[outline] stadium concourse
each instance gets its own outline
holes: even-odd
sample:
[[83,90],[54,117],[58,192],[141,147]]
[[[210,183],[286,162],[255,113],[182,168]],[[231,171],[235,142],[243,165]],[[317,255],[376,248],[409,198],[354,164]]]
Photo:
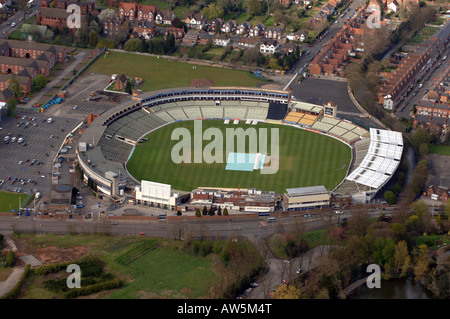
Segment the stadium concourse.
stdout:
[[351,196],[354,201],[363,202],[371,199],[386,183],[398,167],[403,148],[403,141],[400,133],[374,129],[369,131],[348,121],[337,118],[331,102],[325,105],[318,105],[292,100],[290,92],[264,89],[227,87],[223,88],[214,87],[203,89],[189,87],[151,92],[140,95],[127,102],[101,114],[87,127],[81,138],[77,151],[78,160],[83,171],[86,182],[89,178],[97,184],[97,189],[117,202],[122,199],[126,188],[139,189],[142,181],[137,180],[127,172],[126,165],[133,152],[136,145],[149,133],[174,122],[192,120],[220,119],[226,121],[244,121],[251,126],[261,122],[293,126],[334,138],[350,146],[352,150],[352,160],[345,179],[331,192],[338,196]]

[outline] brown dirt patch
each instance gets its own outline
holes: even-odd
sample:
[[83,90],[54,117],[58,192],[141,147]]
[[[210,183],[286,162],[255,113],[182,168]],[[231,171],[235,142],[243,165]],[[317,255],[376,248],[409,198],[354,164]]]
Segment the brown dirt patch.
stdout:
[[89,253],[89,248],[83,246],[57,247],[40,247],[34,248],[29,246],[27,241],[19,239],[20,240],[14,240],[17,248],[17,257],[32,255],[36,258],[43,264],[57,263],[60,262],[76,260]]
[[282,87],[280,85],[276,84],[265,84],[261,85],[261,88],[264,89],[282,90]]

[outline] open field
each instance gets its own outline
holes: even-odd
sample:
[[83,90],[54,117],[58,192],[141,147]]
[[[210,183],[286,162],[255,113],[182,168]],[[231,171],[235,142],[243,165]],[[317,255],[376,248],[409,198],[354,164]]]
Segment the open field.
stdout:
[[[267,149],[270,153],[271,128],[279,128],[279,170],[274,174],[262,174],[258,171],[225,171],[226,159],[224,154],[222,162],[209,164],[203,163],[183,163],[177,164],[172,161],[171,150],[180,141],[171,139],[172,131],[177,128],[186,128],[193,133],[194,121],[184,121],[169,125],[147,135],[148,141],[140,144],[136,147],[127,165],[128,171],[137,179],[171,184],[173,189],[189,191],[197,187],[229,187],[256,188],[264,190],[272,190],[283,194],[287,188],[322,185],[331,190],[342,181],[346,174],[351,158],[351,151],[348,146],[332,138],[293,127],[263,123],[259,123],[256,128],[268,128]],[[247,128],[250,126],[242,123],[237,125],[230,124],[226,125],[220,120],[201,121],[203,131],[209,128],[219,128],[226,137],[226,128]],[[211,142],[203,140],[203,149]],[[246,152],[248,152],[248,137],[246,143]],[[226,150],[225,143],[223,149]]]
[[257,79],[250,77],[246,71],[232,70],[208,66],[197,65],[195,70],[191,64],[173,61],[167,59],[126,53],[111,52],[110,54],[98,59],[87,71],[91,72],[109,75],[116,74],[124,74],[128,77],[141,77],[144,81],[143,85],[139,88],[145,91],[151,91],[161,89],[190,86],[190,81],[194,79],[204,78],[213,81],[216,86],[232,86],[255,87],[262,82]]
[[[123,287],[85,297],[91,299],[101,299],[108,298],[112,299],[185,298],[195,298],[208,297],[209,290],[214,284],[217,276],[212,269],[214,254],[204,257],[188,254],[182,247],[180,242],[163,241],[158,239],[130,237],[115,237],[99,235],[94,236],[86,235],[67,235],[63,236],[52,234],[41,235],[29,234],[22,234],[14,240],[18,246],[19,251],[23,254],[31,254],[41,261],[45,259],[52,263],[76,260],[83,256],[88,255],[96,256],[105,262],[105,270],[116,278],[126,281]],[[49,279],[61,278],[65,279],[67,275],[64,268],[59,274],[49,275],[32,275],[27,280],[26,288],[20,298],[30,299],[42,299],[61,298],[60,294],[48,290],[45,286],[45,282]],[[49,260],[53,255],[53,261]]]
[[195,256],[191,256],[179,251],[157,248],[134,261],[130,267],[128,267],[129,275],[134,279],[123,288],[112,293],[109,298],[116,299],[139,298],[156,298],[160,297],[165,298],[196,298],[206,297],[209,287],[213,286],[213,281],[217,278],[211,268],[211,261],[206,258],[202,258]]
[[16,211],[19,207],[19,197],[21,203],[26,199],[28,195],[24,194],[11,193],[7,192],[0,192],[0,212],[10,212],[11,209],[16,209]]
[[429,153],[432,154],[443,155],[450,156],[450,146],[442,145],[430,145],[429,148]]

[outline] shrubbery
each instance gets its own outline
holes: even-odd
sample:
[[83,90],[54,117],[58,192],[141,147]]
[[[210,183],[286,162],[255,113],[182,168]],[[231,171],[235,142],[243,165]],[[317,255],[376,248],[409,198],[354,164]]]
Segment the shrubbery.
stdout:
[[15,264],[15,253],[13,251],[9,251],[6,256],[5,261],[5,266],[8,267],[13,267]]

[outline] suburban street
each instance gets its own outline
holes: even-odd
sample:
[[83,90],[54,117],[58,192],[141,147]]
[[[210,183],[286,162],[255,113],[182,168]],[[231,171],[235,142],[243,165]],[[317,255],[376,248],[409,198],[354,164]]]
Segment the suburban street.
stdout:
[[23,23],[31,17],[36,15],[39,11],[40,5],[40,0],[35,0],[35,4],[32,8],[28,8],[24,11],[18,11],[11,17],[6,21],[3,22],[0,26],[0,39],[6,39],[9,34],[15,30],[20,28]]

